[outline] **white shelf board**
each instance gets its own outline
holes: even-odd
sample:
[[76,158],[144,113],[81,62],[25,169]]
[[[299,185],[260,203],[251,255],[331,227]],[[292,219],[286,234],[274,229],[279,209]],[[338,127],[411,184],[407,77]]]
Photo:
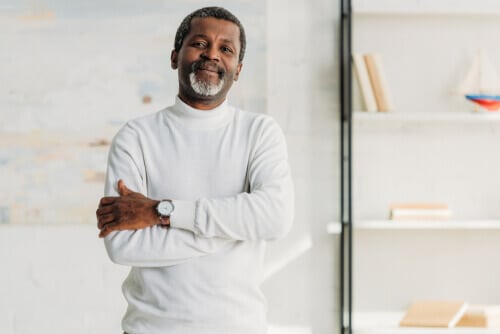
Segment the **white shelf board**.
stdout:
[[428,328],[406,327],[403,328],[398,326],[399,322],[404,317],[404,312],[353,312],[353,333],[356,334],[500,334],[500,329],[473,328],[462,327],[460,328]]
[[500,230],[500,220],[454,220],[436,221],[406,220],[408,221],[400,220],[366,220],[364,221],[354,222],[355,229],[372,229],[391,230],[402,229],[400,230],[409,229],[420,229],[425,230],[432,229],[437,230],[441,229],[446,230]]
[[352,4],[352,8],[354,15],[500,15],[500,2],[497,0],[403,0],[353,0]]
[[500,112],[421,112],[417,113],[401,112],[376,112],[354,111],[353,118],[355,124],[370,123],[408,123],[446,123],[450,124],[455,123],[459,124],[464,123],[482,123],[486,124],[496,123],[500,124]]
[[[500,220],[465,220],[429,221],[421,221],[417,220],[413,221],[376,220],[375,220],[363,220],[354,222],[354,229],[373,230],[500,230]],[[330,222],[327,226],[327,232],[330,234],[340,234],[340,222]]]

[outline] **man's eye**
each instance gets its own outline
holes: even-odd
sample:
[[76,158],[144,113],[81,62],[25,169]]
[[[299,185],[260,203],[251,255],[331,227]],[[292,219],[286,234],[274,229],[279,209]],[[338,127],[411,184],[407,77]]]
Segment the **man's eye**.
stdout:
[[233,50],[231,48],[227,47],[222,47],[221,50],[225,53],[233,53]]
[[199,48],[203,48],[205,45],[205,43],[201,42],[194,42],[193,44],[192,42],[192,46]]

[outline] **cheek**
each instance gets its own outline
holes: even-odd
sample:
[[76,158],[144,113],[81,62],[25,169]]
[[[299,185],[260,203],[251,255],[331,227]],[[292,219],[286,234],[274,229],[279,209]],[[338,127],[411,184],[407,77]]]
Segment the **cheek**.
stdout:
[[185,76],[189,75],[192,71],[192,65],[189,63],[183,63],[182,66],[179,66],[179,70],[181,74],[181,75],[185,75]]
[[236,67],[232,67],[230,73],[231,71],[231,75],[232,79],[236,81],[238,78],[239,74],[239,70],[237,66]]

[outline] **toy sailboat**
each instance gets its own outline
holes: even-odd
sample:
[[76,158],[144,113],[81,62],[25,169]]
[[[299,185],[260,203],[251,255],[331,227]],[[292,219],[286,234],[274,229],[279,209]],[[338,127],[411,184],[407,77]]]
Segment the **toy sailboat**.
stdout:
[[490,61],[484,49],[481,49],[478,55],[475,59],[466,77],[460,86],[459,93],[464,95],[464,97],[488,111],[496,111],[500,109],[500,80],[493,65]]

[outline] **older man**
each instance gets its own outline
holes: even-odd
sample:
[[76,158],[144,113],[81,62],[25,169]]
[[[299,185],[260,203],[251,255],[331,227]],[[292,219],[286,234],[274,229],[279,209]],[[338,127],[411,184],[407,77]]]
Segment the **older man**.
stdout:
[[175,104],[160,111],[128,122],[115,136],[110,150],[105,190],[97,211],[98,225],[111,261],[133,267],[123,285],[123,292],[129,306],[122,322],[123,329],[131,334],[257,334],[266,332],[266,301],[260,289],[265,242],[283,237],[291,226],[293,215],[293,191],[284,137],[279,127],[271,117],[261,114],[242,111],[227,104],[226,95],[240,74],[246,46],[245,32],[239,20],[227,10],[216,6],[197,10],[186,17],[178,28],[171,57],[171,66],[178,71],[179,89]]

